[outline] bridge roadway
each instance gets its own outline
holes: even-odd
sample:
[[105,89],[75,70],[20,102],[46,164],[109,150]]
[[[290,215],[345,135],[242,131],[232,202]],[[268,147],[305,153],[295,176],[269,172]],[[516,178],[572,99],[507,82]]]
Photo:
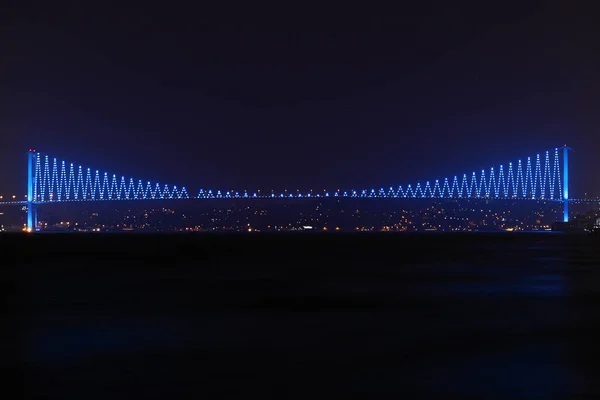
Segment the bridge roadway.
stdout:
[[[103,199],[69,200],[38,202],[34,204],[67,203],[74,202],[90,202],[113,201],[138,201],[142,200],[147,201],[157,200],[155,201],[176,200],[213,200],[217,199],[221,200],[226,199],[277,199],[281,200],[282,198],[278,197],[262,196],[255,197],[249,196],[247,197],[222,197],[206,198],[194,197],[190,199],[140,199],[136,200],[132,199],[128,200],[117,199],[113,200]],[[600,199],[570,199],[569,203],[573,204],[590,203],[600,203]],[[0,206],[21,205],[27,205],[27,201],[0,201]],[[530,199],[535,201],[556,202],[562,202],[562,200],[552,200]],[[463,200],[463,199],[426,198],[426,199],[421,198],[420,200],[432,199],[447,200]],[[464,200],[488,200],[484,198],[465,198]],[[345,197],[348,198],[390,198],[388,197]],[[313,197],[302,197],[302,199],[307,199],[326,198],[324,197],[319,197],[315,196]],[[512,200],[510,199],[491,199],[494,200]],[[396,199],[413,199],[411,198],[393,198]],[[527,199],[516,199],[519,200],[529,200]],[[294,199],[298,199],[298,197],[294,197]]]
[[9,201],[7,202],[0,202],[0,206],[3,205],[25,205],[28,203],[25,201]]

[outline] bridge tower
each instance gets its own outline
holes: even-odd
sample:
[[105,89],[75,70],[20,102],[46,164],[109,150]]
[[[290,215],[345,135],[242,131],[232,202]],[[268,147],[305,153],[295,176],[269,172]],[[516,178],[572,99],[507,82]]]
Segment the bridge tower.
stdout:
[[37,155],[34,150],[30,149],[28,153],[28,175],[27,180],[28,184],[27,203],[27,221],[26,228],[28,232],[36,231],[37,226],[37,205],[34,198],[35,194],[35,190],[34,190],[36,182],[35,181],[35,163]]
[[569,222],[569,184],[568,161],[568,151],[571,149],[565,145],[563,149],[563,222]]

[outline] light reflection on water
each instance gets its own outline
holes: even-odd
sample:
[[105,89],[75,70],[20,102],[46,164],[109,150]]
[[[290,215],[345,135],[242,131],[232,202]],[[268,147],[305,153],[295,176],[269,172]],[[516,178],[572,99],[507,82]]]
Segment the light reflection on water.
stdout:
[[[69,322],[66,327],[58,328],[45,328],[41,327],[33,332],[29,339],[28,361],[35,364],[70,362],[82,358],[119,353],[134,353],[159,347],[170,346],[177,343],[179,337],[176,330],[169,327],[168,321],[156,321],[153,325],[147,321],[124,321],[118,322],[113,320],[97,324],[87,324],[83,326]],[[73,320],[85,319],[71,316]]]
[[499,283],[484,283],[462,284],[456,284],[449,288],[440,288],[440,293],[455,294],[459,295],[463,294],[502,295],[525,296],[562,297],[567,295],[568,291],[564,281],[564,277],[555,273],[554,275],[538,275],[523,277],[513,282]]
[[534,399],[567,398],[573,392],[575,379],[573,372],[564,361],[566,357],[566,349],[564,345],[549,345],[542,343],[516,349],[507,349],[500,351],[483,351],[478,354],[451,354],[442,357],[435,363],[424,362],[415,364],[410,371],[394,369],[382,370],[375,374],[368,374],[357,379],[352,385],[352,391],[382,394],[400,383],[406,391],[419,394],[419,398],[474,398],[497,399]]
[[[430,320],[418,320],[425,311],[416,307],[410,311],[394,310],[386,314],[379,326],[364,316],[377,310],[366,309],[363,314],[357,313],[344,321],[331,310],[317,310],[311,318],[324,327],[311,333],[314,344],[331,335],[334,342],[346,340],[350,343],[344,353],[360,350],[361,342],[354,347],[352,334],[361,329],[385,333],[388,337],[375,339],[370,351],[393,358],[391,350],[395,347],[412,348],[419,340],[444,341],[450,336],[456,336],[461,348],[466,348],[481,335],[498,335],[494,340],[503,344],[493,350],[483,347],[463,352],[450,348],[428,354],[408,365],[402,365],[402,355],[397,356],[397,368],[392,366],[364,370],[348,379],[348,388],[357,392],[381,392],[400,387],[433,397],[492,398],[530,399],[566,396],[573,388],[573,373],[566,360],[569,350],[564,337],[544,338],[563,328],[566,318],[553,307],[569,297],[570,288],[564,271],[568,271],[569,263],[547,247],[529,247],[530,251],[548,251],[504,265],[503,262],[456,261],[457,269],[449,264],[415,266],[417,279],[411,281],[376,279],[362,281],[354,276],[324,283],[322,290],[351,298],[401,295],[438,301]],[[279,353],[291,352],[302,353],[302,346],[312,347],[305,331],[295,342],[289,333],[277,339],[275,333],[288,317],[300,328],[309,314],[284,310],[279,311],[286,316],[271,316],[268,323],[252,317],[224,313],[216,318],[193,315],[181,318],[171,317],[120,318],[92,321],[81,316],[64,314],[54,320],[65,321],[64,325],[51,324],[51,318],[39,322],[29,338],[28,361],[34,364],[48,366],[89,362],[97,356],[128,356],[141,358],[148,352],[183,352],[190,344],[208,349],[244,353],[245,347],[252,348],[276,349]],[[452,301],[458,298],[472,299],[473,309],[466,301],[455,307]],[[190,319],[207,328],[188,329]],[[485,300],[493,297],[495,309],[490,311]],[[322,346],[322,351],[331,357],[331,346]],[[320,348],[315,344],[313,357],[318,358]],[[541,302],[529,302],[528,298],[542,298]],[[398,330],[391,329],[392,324],[399,324]],[[358,371],[365,366],[358,364],[354,367]],[[283,370],[292,365],[292,360],[289,365],[280,365]],[[541,304],[550,304],[554,306],[545,308]],[[518,335],[532,335],[523,339]],[[37,299],[41,305],[45,299]]]

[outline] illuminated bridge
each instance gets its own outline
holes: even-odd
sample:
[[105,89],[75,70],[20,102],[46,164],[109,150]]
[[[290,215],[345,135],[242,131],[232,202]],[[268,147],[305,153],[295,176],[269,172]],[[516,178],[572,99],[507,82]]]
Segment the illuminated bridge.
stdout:
[[565,223],[569,218],[568,203],[588,201],[569,198],[569,178],[568,159],[570,147],[565,146],[543,152],[527,158],[465,174],[411,184],[382,188],[311,191],[305,192],[295,191],[273,192],[199,188],[193,198],[185,187],[162,185],[156,182],[115,175],[67,162],[32,150],[28,151],[28,171],[27,178],[28,190],[25,201],[14,199],[0,200],[0,204],[18,204],[27,206],[27,229],[31,232],[37,225],[37,206],[45,203],[131,200],[242,199],[254,198],[271,199],[300,198],[304,199],[329,197],[346,198],[479,199],[509,199],[555,201],[563,203]]

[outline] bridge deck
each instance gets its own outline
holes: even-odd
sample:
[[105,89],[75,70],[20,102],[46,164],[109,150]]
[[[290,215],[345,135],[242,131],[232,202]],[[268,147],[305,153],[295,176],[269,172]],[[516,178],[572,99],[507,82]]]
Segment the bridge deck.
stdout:
[[[343,198],[347,198],[356,199],[361,198],[365,199],[368,198],[373,199],[377,198],[382,199],[412,200],[416,199],[423,200],[431,199],[444,200],[496,200],[500,201],[505,200],[535,201],[554,202],[562,202],[562,200],[538,199],[528,199],[516,198],[518,199],[502,198],[439,198],[435,197],[427,198],[395,197],[369,196],[348,196]],[[184,199],[117,199],[120,201],[136,201],[143,200],[147,201],[156,200],[208,200],[215,199],[219,200],[226,199],[274,199],[276,200],[289,199],[288,197],[280,198],[282,197],[260,196],[255,197],[251,196],[246,197],[240,196],[238,197],[195,197]],[[34,202],[34,204],[69,203],[70,202],[86,202],[115,201],[112,199],[74,199],[70,200],[50,201],[38,202]],[[600,199],[570,199],[568,203],[600,203]],[[9,205],[27,205],[27,201],[7,201],[0,202],[0,206]],[[293,199],[314,199],[337,198],[332,196],[328,197],[320,196],[315,196],[311,197],[293,197]]]

